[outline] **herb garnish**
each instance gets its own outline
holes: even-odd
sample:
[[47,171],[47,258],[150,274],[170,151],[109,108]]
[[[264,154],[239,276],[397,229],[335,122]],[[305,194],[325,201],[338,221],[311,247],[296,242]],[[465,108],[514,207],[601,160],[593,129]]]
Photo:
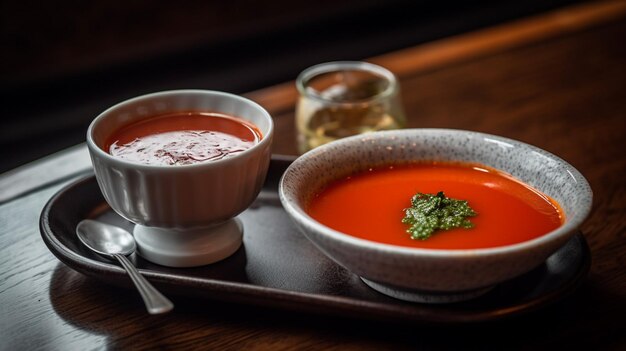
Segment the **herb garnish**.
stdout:
[[411,201],[412,207],[405,209],[405,216],[401,222],[411,226],[407,231],[411,236],[412,239],[426,240],[437,230],[447,230],[460,227],[468,229],[474,226],[467,217],[477,216],[473,209],[469,206],[467,201],[447,198],[442,190],[435,195],[418,193],[412,197]]

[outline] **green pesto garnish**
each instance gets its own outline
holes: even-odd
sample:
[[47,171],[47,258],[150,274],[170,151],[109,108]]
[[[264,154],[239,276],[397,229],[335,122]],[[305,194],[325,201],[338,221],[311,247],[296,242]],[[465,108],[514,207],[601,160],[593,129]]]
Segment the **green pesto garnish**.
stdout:
[[468,217],[476,216],[476,212],[470,207],[467,201],[447,198],[442,190],[435,195],[418,193],[411,198],[411,207],[405,209],[405,216],[401,222],[411,226],[406,232],[411,234],[411,238],[417,240],[426,240],[437,230],[449,230],[455,228],[464,228],[469,229],[475,225],[469,221]]

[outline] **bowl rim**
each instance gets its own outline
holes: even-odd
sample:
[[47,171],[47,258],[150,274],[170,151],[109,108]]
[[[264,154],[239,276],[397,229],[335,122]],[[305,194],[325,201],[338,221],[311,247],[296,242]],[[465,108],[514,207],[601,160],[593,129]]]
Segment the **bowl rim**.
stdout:
[[[343,138],[318,147],[297,158],[282,175],[279,184],[279,198],[284,208],[293,220],[306,226],[310,227],[335,241],[373,251],[383,251],[400,255],[439,258],[451,257],[456,258],[464,258],[478,256],[485,256],[506,255],[542,246],[574,234],[590,213],[592,206],[593,193],[589,183],[579,171],[563,159],[547,151],[526,143],[516,140],[496,135],[473,131],[458,129],[430,128],[413,128],[375,132]],[[568,172],[575,182],[581,185],[582,195],[589,199],[583,202],[583,208],[572,217],[566,217],[566,221],[558,228],[533,239],[514,244],[494,247],[470,249],[439,249],[406,247],[378,242],[360,238],[340,232],[322,224],[311,217],[298,205],[295,196],[289,195],[284,184],[297,166],[313,159],[318,155],[326,152],[330,148],[360,142],[364,139],[381,139],[386,137],[413,134],[454,134],[455,136],[468,135],[490,139],[494,141],[506,143],[537,152],[552,159],[567,168]]]
[[[372,103],[390,98],[398,93],[399,89],[397,78],[391,71],[384,67],[376,64],[364,61],[330,61],[332,62],[321,63],[307,68],[298,75],[295,82],[296,88],[301,96],[305,97],[330,106],[352,106]],[[311,80],[323,74],[332,73],[338,73],[343,71],[358,71],[367,72],[385,79],[388,83],[384,90],[366,98],[361,99],[336,101],[331,99],[326,98],[319,94],[310,92],[306,86]]]
[[[153,171],[175,172],[183,170],[190,170],[194,168],[209,168],[220,167],[233,162],[259,150],[264,149],[270,145],[272,140],[275,127],[273,119],[267,110],[257,103],[247,98],[234,94],[219,91],[198,89],[182,89],[178,90],[170,90],[151,93],[138,96],[122,101],[106,109],[93,119],[88,127],[86,140],[88,148],[93,155],[113,163],[120,164],[140,170]],[[183,96],[186,95],[207,95],[218,96],[230,99],[245,103],[257,108],[268,121],[268,131],[262,137],[259,142],[255,144],[251,147],[231,157],[214,161],[172,166],[174,165],[148,164],[131,161],[111,155],[98,146],[93,138],[94,130],[97,124],[102,123],[103,119],[114,111],[120,108],[137,102],[141,100],[172,96]],[[215,112],[223,113],[220,110]]]

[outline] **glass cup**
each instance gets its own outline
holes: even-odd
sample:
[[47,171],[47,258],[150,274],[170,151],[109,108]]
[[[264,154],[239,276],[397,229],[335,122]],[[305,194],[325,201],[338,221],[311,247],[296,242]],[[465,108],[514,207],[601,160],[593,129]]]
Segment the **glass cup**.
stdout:
[[296,85],[300,95],[296,109],[296,125],[299,151],[303,153],[325,143],[345,137],[368,132],[401,128],[405,126],[406,121],[399,94],[399,87],[396,77],[387,69],[370,63],[355,61],[341,61],[320,64],[304,70],[297,78]]

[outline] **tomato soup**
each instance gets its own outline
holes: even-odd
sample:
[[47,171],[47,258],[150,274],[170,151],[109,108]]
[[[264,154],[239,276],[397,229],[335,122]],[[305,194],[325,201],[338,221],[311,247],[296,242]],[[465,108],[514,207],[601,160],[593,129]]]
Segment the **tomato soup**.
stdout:
[[[306,208],[307,213],[317,221],[338,231],[360,238],[388,244],[420,248],[443,249],[468,249],[496,247],[523,242],[543,235],[559,227],[563,221],[563,216],[558,204],[547,196],[506,174],[494,169],[474,164],[421,163],[416,164],[379,168],[359,173],[333,183],[315,195]],[[409,227],[402,222],[406,208],[411,207],[411,197],[417,193],[435,194],[442,190],[447,197],[466,200],[477,215],[470,218],[474,226],[470,229],[460,228],[437,231],[427,240],[414,240],[406,231]]]
[[236,117],[223,114],[208,112],[177,112],[158,116],[144,120],[122,127],[110,136],[105,146],[105,151],[116,157],[139,163],[159,165],[185,165],[218,160],[231,157],[252,147],[262,138],[261,131],[251,123]]

